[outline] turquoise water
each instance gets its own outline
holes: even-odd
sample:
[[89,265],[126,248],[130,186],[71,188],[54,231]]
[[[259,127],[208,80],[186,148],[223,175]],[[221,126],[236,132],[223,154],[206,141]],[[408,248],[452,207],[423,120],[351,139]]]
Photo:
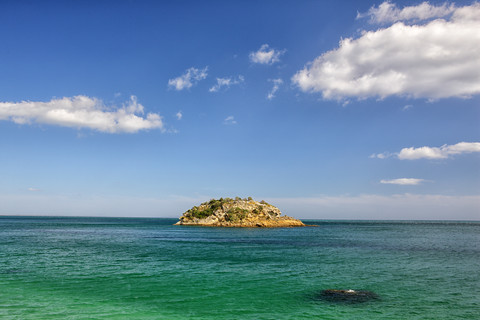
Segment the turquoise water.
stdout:
[[[173,226],[174,219],[76,218],[0,217],[0,319],[480,319],[480,223],[454,222],[402,222],[306,221],[318,227],[274,229],[239,229]],[[320,291],[330,288],[365,290],[376,292],[378,299],[360,303],[350,303],[321,300]]]

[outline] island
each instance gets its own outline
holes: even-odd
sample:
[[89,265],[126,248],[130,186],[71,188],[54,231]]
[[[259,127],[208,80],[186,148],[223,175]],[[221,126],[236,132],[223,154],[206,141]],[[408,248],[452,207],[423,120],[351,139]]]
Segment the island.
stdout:
[[213,199],[207,202],[205,202],[186,211],[175,225],[191,225],[202,226],[225,227],[262,227],[267,228],[290,227],[300,227],[306,225],[299,220],[282,214],[278,208],[262,200],[261,202],[254,201],[251,197],[242,199],[237,196],[235,199],[227,198]]

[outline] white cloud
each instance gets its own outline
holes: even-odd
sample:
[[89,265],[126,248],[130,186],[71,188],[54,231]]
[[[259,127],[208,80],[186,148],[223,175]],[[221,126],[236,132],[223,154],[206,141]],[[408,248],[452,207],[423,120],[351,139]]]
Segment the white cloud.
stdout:
[[277,79],[269,79],[269,81],[273,82],[273,86],[269,93],[268,92],[267,99],[269,99],[270,100],[274,98],[276,93],[278,90],[281,84],[283,84],[283,80],[279,78]]
[[402,160],[430,159],[445,159],[453,155],[455,155],[467,153],[480,152],[480,142],[461,142],[454,145],[444,145],[440,147],[430,147],[426,146],[418,148],[411,147],[409,148],[403,148],[398,154],[398,158]]
[[410,104],[409,105],[405,105],[402,109],[402,111],[406,111],[412,108],[414,106]]
[[272,48],[270,48],[268,44],[263,44],[258,51],[255,52],[251,52],[249,55],[250,61],[261,64],[272,64],[280,61],[280,56],[284,54],[287,50],[276,50]]
[[31,192],[36,192],[40,191],[40,189],[29,187],[27,190]]
[[234,120],[234,116],[229,116],[224,119],[224,124],[228,125],[232,125],[237,123],[235,119]]
[[153,113],[149,113],[143,118],[144,107],[138,103],[136,96],[131,96],[129,101],[121,107],[106,107],[100,99],[83,96],[75,96],[56,99],[45,102],[26,101],[18,102],[0,102],[0,120],[5,120],[12,121],[18,124],[38,123],[78,128],[86,128],[102,132],[115,133],[134,133],[141,130],[152,129],[159,129],[164,130],[164,124],[160,115]]
[[186,70],[184,74],[176,78],[168,80],[168,86],[178,91],[185,89],[189,89],[199,81],[205,79],[207,75],[208,66],[203,69],[198,69],[193,67]]
[[395,155],[395,154],[384,152],[386,153],[373,154],[368,157],[371,158],[385,159]]
[[241,74],[236,78],[229,77],[227,78],[216,78],[217,82],[217,84],[216,84],[209,89],[210,92],[218,92],[222,87],[226,87],[227,89],[231,86],[233,85],[237,85],[244,82],[244,78]]
[[385,180],[381,180],[380,183],[385,184],[406,185],[417,185],[426,180],[422,179],[410,178],[399,178],[397,179]]
[[455,5],[444,3],[443,5],[439,6],[430,5],[427,1],[415,6],[407,6],[402,9],[397,8],[396,4],[394,4],[388,1],[385,1],[377,7],[374,6],[370,8],[368,12],[363,14],[359,13],[356,18],[370,17],[370,23],[391,23],[399,21],[408,21],[412,20],[419,21],[435,18],[444,17],[452,13],[455,9]]
[[304,92],[321,92],[325,99],[343,100],[352,97],[361,99],[372,97],[402,96],[420,98],[437,99],[451,97],[467,98],[480,92],[480,31],[480,3],[475,3],[470,6],[456,8],[447,20],[439,19],[424,24],[410,25],[398,22],[387,28],[365,32],[357,39],[348,38],[341,40],[338,48],[323,54],[307,65],[292,77],[292,81]]
[[181,120],[183,116],[183,115],[182,111],[178,111],[175,116],[176,116],[177,120]]
[[480,152],[480,142],[460,142],[454,145],[444,145],[440,147],[431,147],[425,146],[417,148],[414,147],[404,148],[398,153],[392,153],[386,152],[377,154],[373,154],[368,157],[371,158],[385,159],[393,156],[401,160],[433,159],[445,159],[450,157],[450,156],[469,153]]

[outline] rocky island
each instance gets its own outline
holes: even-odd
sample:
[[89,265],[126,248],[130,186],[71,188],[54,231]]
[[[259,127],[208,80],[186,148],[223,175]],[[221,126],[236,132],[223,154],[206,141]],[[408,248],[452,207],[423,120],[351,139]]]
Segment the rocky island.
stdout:
[[278,227],[293,227],[306,226],[299,220],[287,216],[283,216],[278,208],[264,201],[256,202],[251,197],[243,199],[238,197],[234,199],[228,198],[213,199],[207,202],[205,202],[186,211],[175,225],[191,225],[204,226],[227,227],[265,227],[269,228]]

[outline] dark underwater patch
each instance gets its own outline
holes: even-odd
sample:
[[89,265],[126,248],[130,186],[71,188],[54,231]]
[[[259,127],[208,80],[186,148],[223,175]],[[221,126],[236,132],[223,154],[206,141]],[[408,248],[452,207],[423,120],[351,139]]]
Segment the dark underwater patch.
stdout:
[[314,300],[318,300],[331,302],[336,303],[343,303],[348,304],[363,303],[379,299],[378,295],[373,292],[365,290],[354,290],[350,289],[348,290],[330,289],[326,289],[314,295]]

